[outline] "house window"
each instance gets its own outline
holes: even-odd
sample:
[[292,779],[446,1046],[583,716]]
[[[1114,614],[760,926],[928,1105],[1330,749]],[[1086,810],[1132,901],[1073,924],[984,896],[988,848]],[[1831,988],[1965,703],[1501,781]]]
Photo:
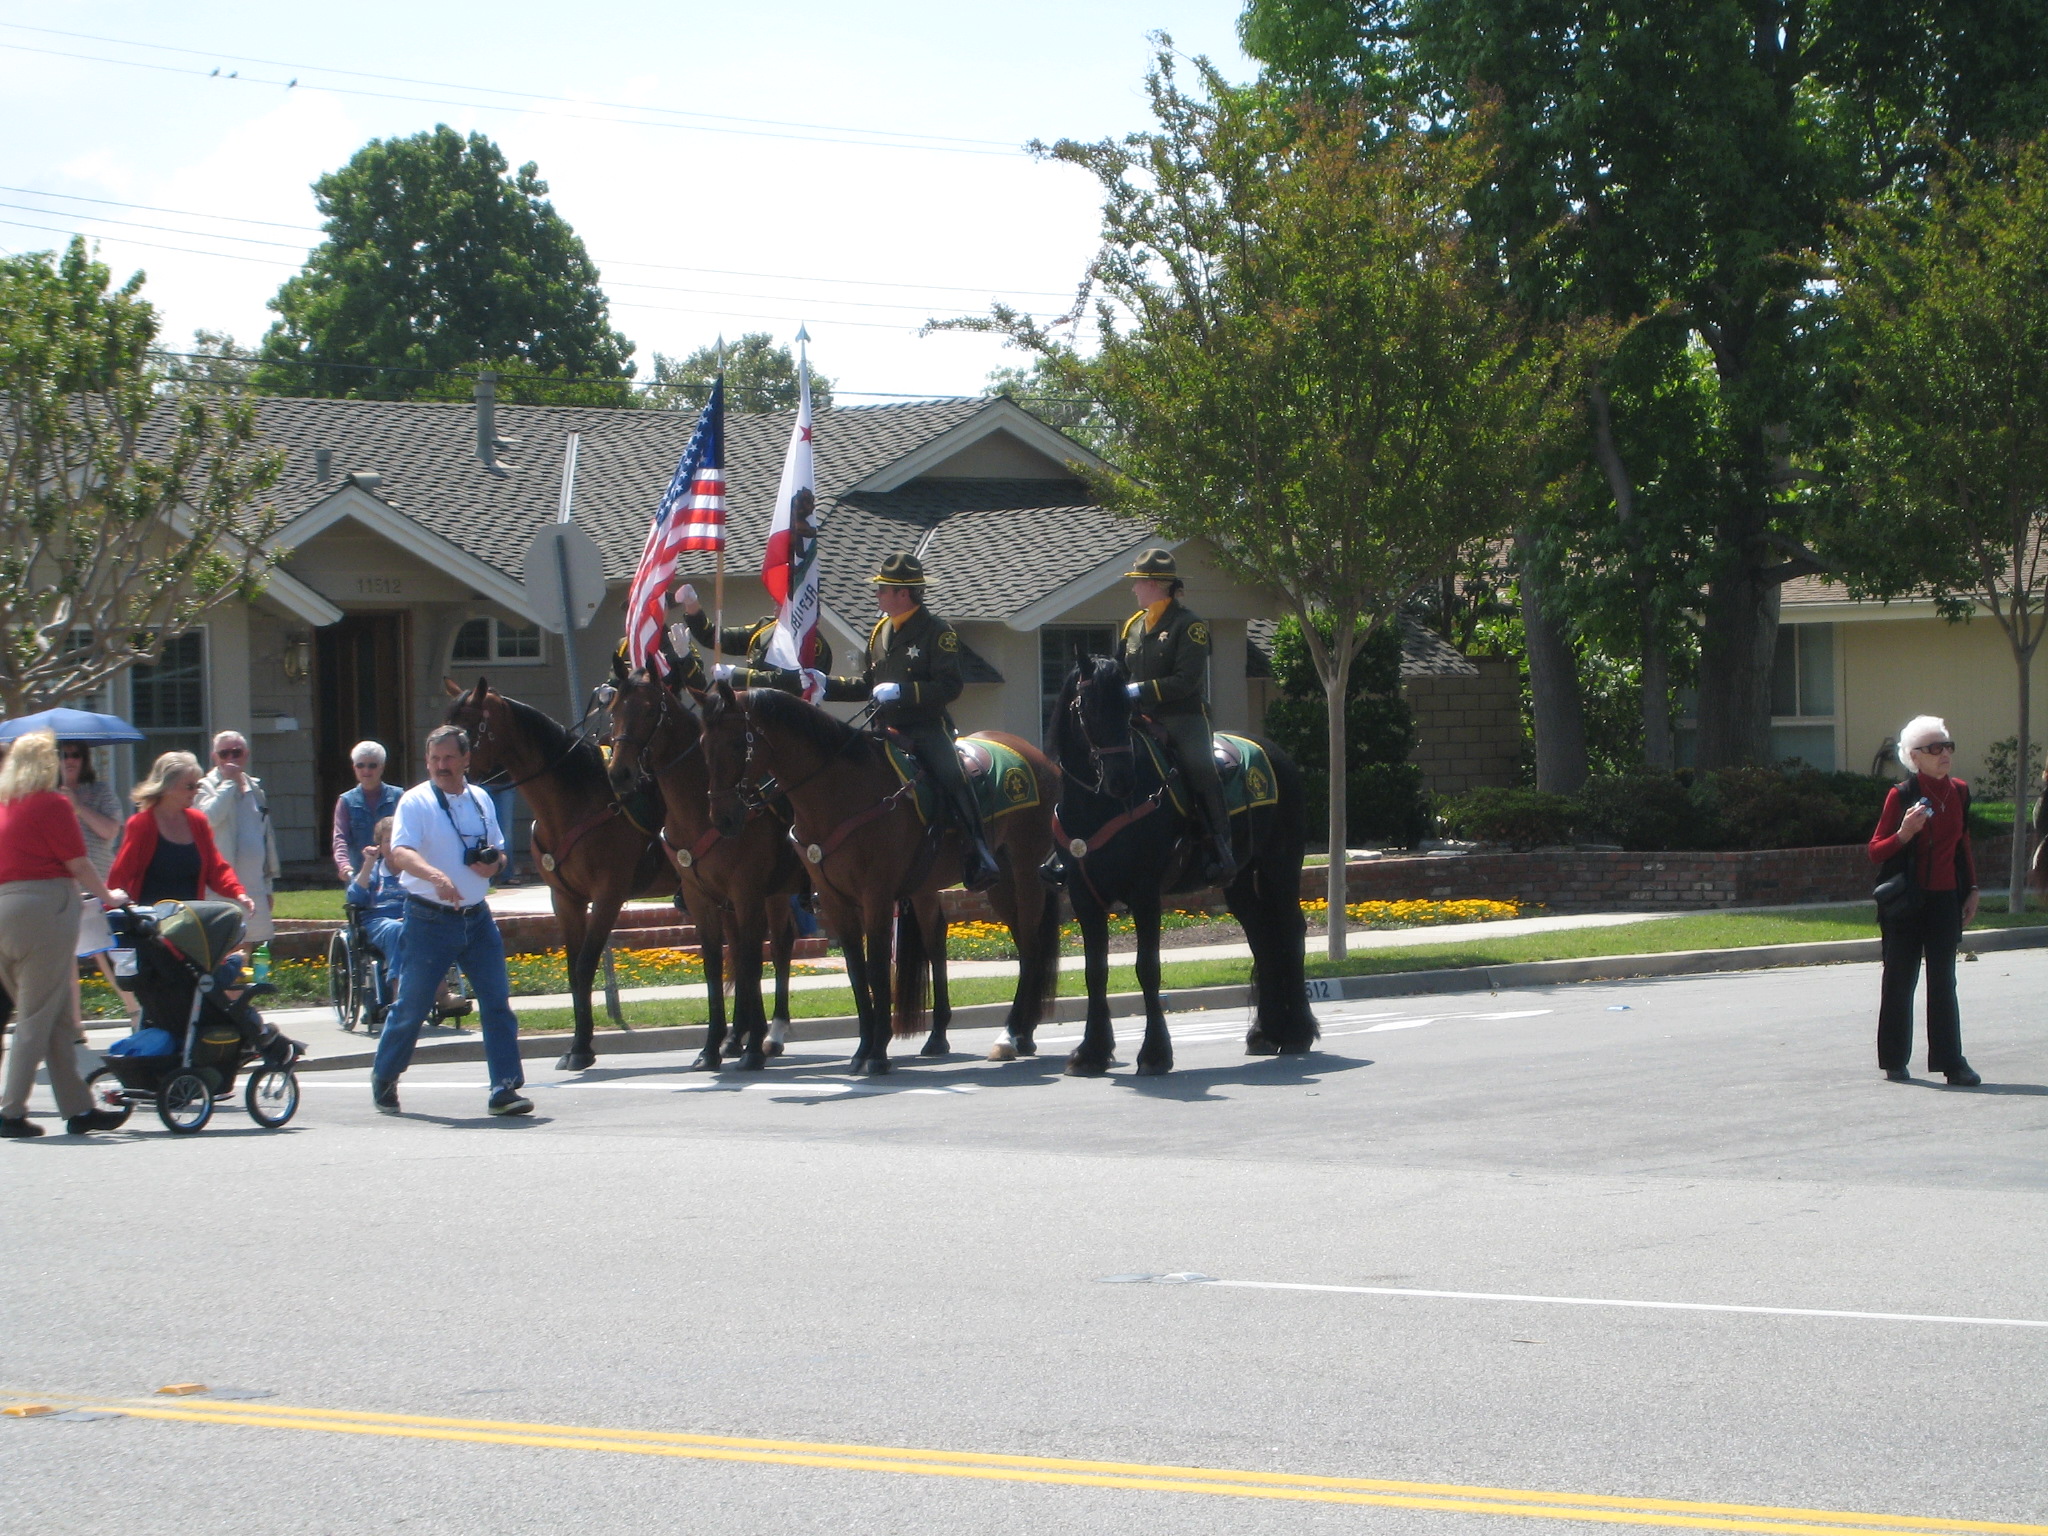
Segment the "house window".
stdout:
[[1117,631],[1113,625],[1048,627],[1040,630],[1041,672],[1041,729],[1049,734],[1052,716],[1068,672],[1076,664],[1092,656],[1109,656],[1115,653]]
[[512,664],[538,664],[543,658],[539,625],[521,625],[505,620],[478,617],[468,620],[457,631],[451,651],[451,663],[459,665]]
[[206,714],[205,631],[196,629],[164,643],[155,666],[136,666],[129,671],[130,720],[146,739],[132,745],[135,778],[144,777],[159,755],[174,750],[192,751],[204,766],[210,759]]
[[[1834,626],[1829,624],[1781,624],[1777,632],[1771,680],[1771,757],[1776,761],[1795,760],[1827,772],[1837,768],[1834,656]],[[1677,764],[1688,767],[1695,761],[1697,690],[1687,688],[1678,693],[1674,738]]]

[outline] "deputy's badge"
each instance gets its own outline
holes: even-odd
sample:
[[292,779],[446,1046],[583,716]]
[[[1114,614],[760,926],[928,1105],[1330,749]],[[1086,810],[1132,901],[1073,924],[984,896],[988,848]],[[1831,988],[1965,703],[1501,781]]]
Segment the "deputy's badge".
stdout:
[[557,861],[551,853],[542,853],[540,857],[540,863],[543,870],[551,873],[557,868]]
[[676,850],[674,854],[675,861],[679,867],[686,869],[691,867],[694,862],[694,855],[692,850],[688,849]]
[[1078,837],[1071,840],[1068,846],[1068,850],[1076,859],[1085,857],[1089,851],[1086,840]]
[[957,652],[960,648],[960,644],[957,634],[949,629],[941,632],[937,641],[939,649],[949,652]]
[[820,865],[824,856],[824,851],[818,843],[810,843],[804,850],[806,859],[813,865]]
[[1207,646],[1210,641],[1208,626],[1203,621],[1197,621],[1189,625],[1187,632],[1188,637],[1192,643]]

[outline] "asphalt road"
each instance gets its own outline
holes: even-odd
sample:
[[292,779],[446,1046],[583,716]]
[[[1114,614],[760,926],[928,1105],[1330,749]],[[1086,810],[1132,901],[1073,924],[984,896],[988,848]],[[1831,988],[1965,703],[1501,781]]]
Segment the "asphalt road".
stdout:
[[[1844,967],[1326,1006],[1324,1050],[1302,1062],[1244,1059],[1241,1015],[1182,1015],[1172,1078],[1062,1079],[1059,1053],[1003,1066],[964,1056],[855,1084],[816,1046],[751,1079],[690,1077],[675,1058],[631,1057],[573,1080],[537,1073],[530,1122],[486,1120],[480,1066],[423,1067],[404,1080],[405,1118],[374,1116],[362,1073],[312,1074],[294,1126],[265,1134],[234,1113],[175,1143],[145,1111],[119,1136],[0,1145],[0,1390],[74,1413],[0,1422],[0,1530],[15,1532],[1154,1532],[1924,1529],[1928,1518],[2048,1530],[2048,954],[2020,951],[1964,967],[1965,1043],[1985,1088],[1887,1085],[1871,1063],[1876,968]],[[205,1383],[207,1396],[151,1396],[168,1383]]]

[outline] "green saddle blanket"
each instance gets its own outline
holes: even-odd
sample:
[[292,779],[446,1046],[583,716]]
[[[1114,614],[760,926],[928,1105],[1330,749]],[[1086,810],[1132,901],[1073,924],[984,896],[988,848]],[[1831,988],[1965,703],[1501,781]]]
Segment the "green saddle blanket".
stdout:
[[[1006,815],[1040,804],[1038,779],[1022,755],[1013,749],[978,735],[957,738],[955,747],[985,826]],[[920,818],[929,825],[938,811],[938,791],[927,775],[920,774],[914,755],[894,735],[886,738],[890,762],[901,783],[915,782],[914,802]]]
[[[1259,743],[1241,736],[1219,732],[1212,734],[1212,747],[1229,815],[1234,817],[1252,810],[1273,806],[1278,802],[1278,784],[1268,754]],[[1177,767],[1169,764],[1164,746],[1147,732],[1138,731],[1133,734],[1143,744],[1165,784],[1174,810],[1192,818],[1196,813]]]

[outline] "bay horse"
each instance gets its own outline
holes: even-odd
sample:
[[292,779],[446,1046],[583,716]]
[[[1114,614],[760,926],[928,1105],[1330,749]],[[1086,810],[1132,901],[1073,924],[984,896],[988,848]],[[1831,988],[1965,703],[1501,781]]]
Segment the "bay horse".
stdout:
[[[1144,1037],[1134,1065],[1137,1076],[1164,1075],[1173,1065],[1172,1047],[1159,997],[1161,895],[1199,887],[1201,824],[1177,813],[1150,751],[1137,750],[1125,669],[1118,661],[1097,657],[1074,667],[1067,678],[1052,720],[1052,751],[1063,772],[1054,830],[1069,897],[1083,936],[1088,1007],[1084,1036],[1067,1061],[1069,1075],[1102,1075],[1111,1065],[1114,1036],[1108,1006],[1108,921],[1110,905],[1122,901],[1133,918],[1137,938],[1136,972],[1147,1010]],[[1311,1050],[1319,1029],[1304,994],[1305,923],[1300,903],[1306,811],[1300,772],[1283,751],[1260,739],[1278,783],[1278,803],[1231,817],[1239,871],[1222,894],[1253,949],[1256,1010],[1245,1041],[1248,1055],[1303,1054]]]
[[[707,1038],[692,1069],[717,1070],[727,1032],[723,991],[725,942],[730,936],[734,978],[733,1037],[742,1070],[762,1070],[769,1055],[780,1055],[789,1021],[789,977],[797,930],[789,899],[811,889],[804,865],[787,838],[788,822],[766,808],[748,817],[740,831],[728,837],[712,822],[701,725],[693,708],[664,680],[615,656],[608,704],[612,740],[611,783],[621,795],[649,781],[659,788],[663,804],[662,844],[677,870],[685,901],[701,940],[710,1010]],[[771,1024],[761,999],[763,941],[771,943],[776,976],[775,1013]]]
[[534,813],[532,847],[564,939],[575,1030],[572,1045],[556,1064],[563,1070],[584,1070],[595,1064],[591,987],[622,905],[631,898],[673,896],[679,888],[674,867],[660,849],[656,828],[637,825],[615,796],[599,749],[533,706],[495,692],[482,676],[470,690],[444,679],[451,700],[443,719],[468,731],[471,741],[471,779],[487,790],[518,787]]
[[[794,812],[790,838],[803,850],[826,925],[841,945],[860,1021],[860,1042],[851,1064],[855,1074],[882,1075],[889,1071],[890,1022],[900,1037],[924,1027],[927,966],[932,988],[930,1034],[921,1055],[948,1055],[949,1004],[945,968],[946,918],[937,893],[961,880],[963,839],[950,824],[932,837],[916,812],[911,785],[900,783],[881,740],[794,696],[770,690],[735,691],[719,682],[705,698],[705,747],[714,823],[737,835],[769,775]],[[1034,780],[1036,803],[992,820],[986,828],[1003,877],[988,895],[1019,951],[1019,977],[1005,1026],[1017,1053],[1025,1050],[1057,987],[1059,903],[1036,873],[1050,842],[1050,814],[1060,775],[1037,748],[1008,734],[976,733],[1019,753]]]

